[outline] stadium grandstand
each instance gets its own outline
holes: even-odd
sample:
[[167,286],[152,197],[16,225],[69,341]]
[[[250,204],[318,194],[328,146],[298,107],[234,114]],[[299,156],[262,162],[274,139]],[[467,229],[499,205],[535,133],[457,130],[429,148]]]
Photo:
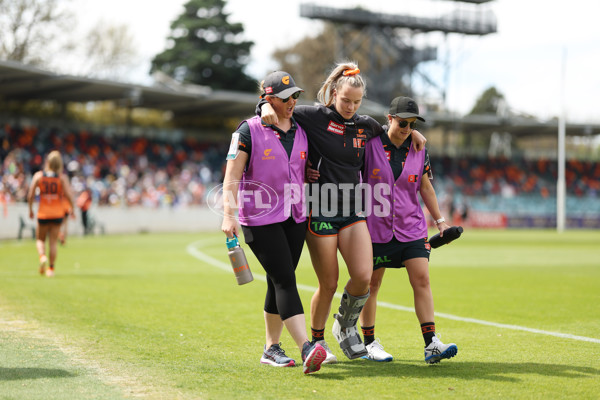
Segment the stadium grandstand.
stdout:
[[[27,188],[32,174],[40,168],[46,153],[55,148],[61,152],[76,195],[87,187],[91,190],[98,216],[106,209],[167,209],[206,208],[206,194],[222,181],[225,155],[230,139],[230,119],[237,122],[252,115],[258,97],[251,94],[211,90],[207,88],[161,83],[153,87],[60,75],[12,62],[0,62],[0,104],[37,100],[59,104],[110,101],[133,108],[145,108],[172,112],[174,120],[191,115],[211,117],[211,127],[190,126],[161,129],[132,126],[93,126],[59,117],[46,118],[28,115],[23,107],[18,113],[0,110],[0,167],[3,219],[11,223],[1,225],[11,229],[1,237],[15,237],[17,220],[23,210],[10,213],[11,207],[25,205]],[[556,227],[556,195],[557,161],[552,152],[527,154],[527,146],[520,149],[511,141],[556,137],[557,121],[537,122],[533,119],[492,115],[460,117],[446,114],[426,113],[429,122],[423,130],[429,139],[435,187],[442,206],[455,224],[501,227]],[[567,227],[600,228],[600,163],[594,159],[569,158],[567,164]],[[600,126],[566,124],[567,137],[587,136],[600,131]],[[386,107],[366,101],[359,111],[383,122]],[[147,224],[132,229],[149,230],[153,228]],[[107,233],[120,231],[107,226]]]

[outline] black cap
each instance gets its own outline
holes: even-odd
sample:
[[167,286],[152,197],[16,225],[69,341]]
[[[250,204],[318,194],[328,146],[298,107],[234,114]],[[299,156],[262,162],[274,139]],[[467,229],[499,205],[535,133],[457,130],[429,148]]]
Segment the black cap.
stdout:
[[278,97],[284,99],[299,91],[304,92],[304,90],[296,86],[294,81],[290,74],[284,71],[274,71],[265,78],[263,86],[264,90],[263,97],[266,95],[273,95]]
[[389,114],[395,116],[405,119],[412,118],[416,118],[424,122],[426,120],[419,115],[419,109],[417,104],[412,98],[406,97],[397,97],[392,100],[390,105]]

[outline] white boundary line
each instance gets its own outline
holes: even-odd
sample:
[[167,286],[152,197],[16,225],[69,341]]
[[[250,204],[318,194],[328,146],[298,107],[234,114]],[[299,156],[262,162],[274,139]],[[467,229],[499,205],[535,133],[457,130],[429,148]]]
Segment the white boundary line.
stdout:
[[[434,316],[458,321],[495,327],[497,328],[515,330],[563,338],[600,344],[600,339],[549,331],[542,330],[515,325],[492,322],[478,319],[462,317],[449,314],[436,312]],[[186,248],[187,253],[199,260],[205,262],[226,272],[232,272],[230,264],[223,262],[208,255],[198,249],[199,244],[202,248],[210,242],[205,240],[201,240],[190,244]],[[383,307],[396,310],[410,312],[414,312],[414,308],[394,304],[386,302],[378,301],[377,303],[378,307]],[[317,288],[307,285],[297,284],[298,289],[311,292],[315,292]],[[252,272],[255,279],[266,281],[266,276]],[[335,297],[341,298],[341,294],[336,293]]]

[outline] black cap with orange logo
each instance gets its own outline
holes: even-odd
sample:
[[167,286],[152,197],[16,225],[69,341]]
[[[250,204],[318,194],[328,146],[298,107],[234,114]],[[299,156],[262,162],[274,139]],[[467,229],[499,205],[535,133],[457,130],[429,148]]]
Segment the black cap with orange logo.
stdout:
[[299,91],[304,92],[304,90],[296,86],[294,81],[290,74],[284,71],[274,71],[266,77],[263,84],[264,92],[261,97],[268,95],[273,95],[278,97],[284,99]]

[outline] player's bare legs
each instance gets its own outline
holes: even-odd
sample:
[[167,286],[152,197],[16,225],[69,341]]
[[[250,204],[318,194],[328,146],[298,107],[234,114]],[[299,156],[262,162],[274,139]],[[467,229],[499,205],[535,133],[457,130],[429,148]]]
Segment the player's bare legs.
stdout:
[[338,233],[340,251],[346,263],[350,277],[343,293],[338,312],[334,315],[335,319],[332,331],[342,350],[348,358],[353,359],[367,355],[367,351],[361,339],[356,326],[360,313],[369,296],[369,288],[372,272],[372,251],[371,238],[365,222],[358,222],[343,229]]
[[59,224],[50,224],[48,233],[49,239],[49,255],[50,267],[52,268],[54,267],[57,256],[58,239],[61,225]]
[[414,258],[405,261],[405,265],[413,291],[415,312],[420,323],[430,322],[434,322],[434,305],[432,293],[430,285],[428,261],[427,258]]
[[372,266],[373,263],[371,237],[365,222],[359,222],[340,230],[338,237],[338,245],[342,256],[347,266],[350,278],[345,287],[346,291],[351,295],[356,296],[362,296],[368,294],[371,277],[373,271]]
[[370,284],[370,293],[369,298],[364,306],[360,316],[360,322],[363,327],[368,326],[374,326],[376,319],[377,296],[382,283],[383,277],[385,272],[385,268],[379,268],[373,272]]
[[424,353],[426,362],[431,364],[440,362],[440,360],[454,357],[458,351],[457,345],[453,343],[445,344],[441,342],[435,333],[434,310],[434,303],[430,285],[428,265],[428,258],[415,258],[405,261],[410,283],[413,289],[415,310],[418,320],[419,320],[426,344]]
[[338,239],[336,236],[326,237],[319,237],[307,231],[306,238],[306,242],[310,253],[312,264],[318,279],[319,285],[311,300],[311,327],[317,329],[324,329],[330,313],[332,301],[336,291],[339,277],[339,269],[337,255],[337,249]]

